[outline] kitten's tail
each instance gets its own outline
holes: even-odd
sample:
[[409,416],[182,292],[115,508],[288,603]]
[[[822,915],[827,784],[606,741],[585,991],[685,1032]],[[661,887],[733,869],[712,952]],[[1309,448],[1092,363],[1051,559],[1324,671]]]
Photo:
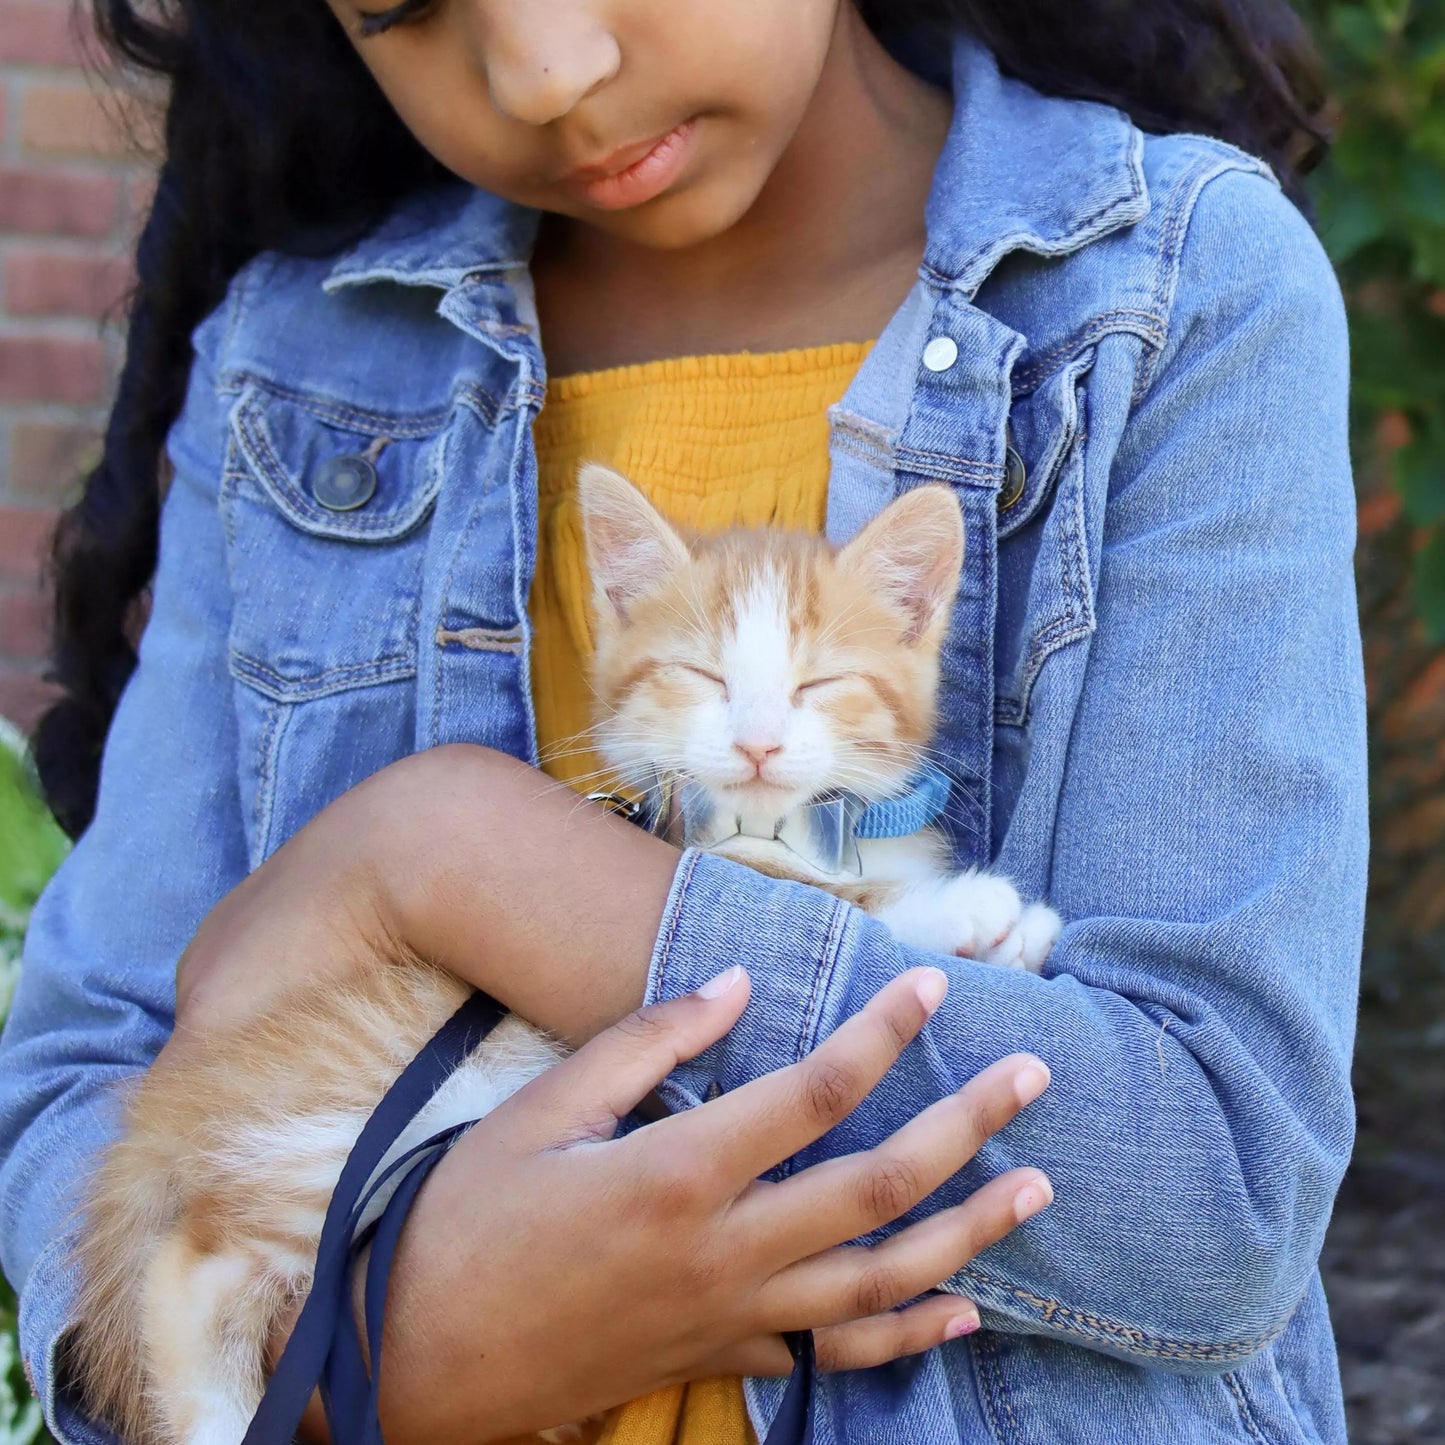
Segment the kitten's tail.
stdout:
[[177,1201],[173,1186],[176,1152],[151,1131],[138,1132],[128,1127],[112,1146],[94,1176],[85,1202],[75,1257],[80,1279],[75,1328],[67,1343],[66,1364],[79,1386],[88,1410],[111,1425],[128,1445],[152,1445],[163,1438],[145,1365],[143,1300],[146,1280],[158,1246],[175,1223]]

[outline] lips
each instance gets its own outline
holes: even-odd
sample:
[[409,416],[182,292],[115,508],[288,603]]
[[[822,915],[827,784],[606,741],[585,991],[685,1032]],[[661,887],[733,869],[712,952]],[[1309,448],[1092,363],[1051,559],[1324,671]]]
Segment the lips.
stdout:
[[617,149],[599,162],[578,166],[567,172],[563,178],[564,182],[581,185],[614,176],[628,169],[652,152],[671,132]]
[[664,135],[621,148],[599,162],[574,168],[563,177],[562,184],[575,191],[589,205],[599,209],[612,210],[636,206],[661,194],[677,179],[690,153],[695,121],[689,120]]

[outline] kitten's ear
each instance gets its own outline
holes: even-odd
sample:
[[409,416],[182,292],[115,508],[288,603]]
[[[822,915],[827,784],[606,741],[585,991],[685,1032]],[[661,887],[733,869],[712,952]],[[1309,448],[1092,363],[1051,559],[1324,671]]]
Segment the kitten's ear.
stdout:
[[688,548],[671,526],[624,476],[597,463],[583,464],[578,476],[578,493],[593,588],[594,604],[600,616],[606,608],[621,621],[626,619],[630,604],[651,591],[675,568],[688,559]]
[[839,552],[839,561],[904,610],[911,620],[907,635],[910,641],[926,635],[946,617],[957,590],[964,557],[964,534],[960,506],[950,489],[940,485],[926,485],[910,490],[891,503]]

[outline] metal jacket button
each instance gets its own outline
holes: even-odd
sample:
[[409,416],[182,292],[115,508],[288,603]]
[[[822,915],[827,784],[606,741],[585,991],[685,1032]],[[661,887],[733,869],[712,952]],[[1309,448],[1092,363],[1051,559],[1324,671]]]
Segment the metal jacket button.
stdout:
[[923,351],[923,363],[930,371],[939,372],[947,370],[953,366],[958,357],[958,345],[951,337],[939,336],[929,341]]
[[1003,513],[1017,503],[1024,491],[1027,477],[1024,461],[1013,445],[1009,444],[1006,451],[1005,478],[998,499],[998,510]]
[[333,511],[350,511],[365,505],[375,493],[378,479],[375,467],[368,458],[358,455],[344,455],[329,459],[315,472],[311,488],[315,500],[321,505]]

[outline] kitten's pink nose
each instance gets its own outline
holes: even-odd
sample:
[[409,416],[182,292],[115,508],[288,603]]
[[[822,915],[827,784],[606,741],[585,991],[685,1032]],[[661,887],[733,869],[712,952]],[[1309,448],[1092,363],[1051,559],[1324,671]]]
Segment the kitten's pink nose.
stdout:
[[766,762],[782,751],[782,744],[770,741],[736,741],[733,746],[736,750],[754,764],[759,773]]

